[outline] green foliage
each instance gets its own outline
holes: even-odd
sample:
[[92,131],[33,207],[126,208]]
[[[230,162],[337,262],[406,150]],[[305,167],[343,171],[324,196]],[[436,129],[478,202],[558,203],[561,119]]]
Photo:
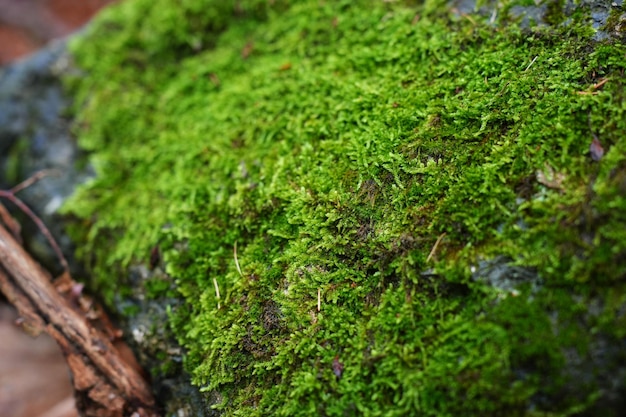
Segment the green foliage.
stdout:
[[[170,276],[185,304],[173,312],[171,322],[180,341],[187,349],[186,367],[205,392],[219,391],[224,401],[216,406],[228,415],[335,415],[400,416],[571,415],[592,406],[595,389],[547,407],[536,399],[564,394],[563,350],[588,342],[573,331],[556,332],[547,313],[554,308],[566,324],[585,314],[570,303],[574,293],[583,298],[610,293],[607,309],[598,319],[598,330],[623,338],[623,316],[619,319],[626,253],[626,125],[623,77],[626,48],[619,43],[591,43],[589,29],[576,25],[520,30],[514,23],[501,30],[474,18],[449,15],[440,1],[415,5],[377,1],[287,1],[129,0],[109,9],[74,46],[76,62],[87,75],[71,83],[80,101],[78,130],[81,145],[90,151],[99,176],[77,193],[67,208],[84,220],[77,231],[99,287],[110,296],[123,287],[123,268],[133,261],[147,262],[152,247],[159,243]],[[515,298],[471,279],[473,264],[499,254],[536,271],[544,283],[538,294],[524,288]],[[600,162],[591,161],[589,120],[607,152]],[[153,281],[148,292],[169,291],[169,282]],[[600,88],[592,87],[605,77],[610,80]]]

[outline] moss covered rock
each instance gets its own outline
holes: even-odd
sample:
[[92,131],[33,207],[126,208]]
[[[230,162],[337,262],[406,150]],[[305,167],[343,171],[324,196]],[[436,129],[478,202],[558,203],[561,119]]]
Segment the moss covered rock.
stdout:
[[[589,7],[563,8],[562,1],[550,5],[548,24],[521,17],[519,5],[505,2],[481,14],[467,14],[438,1],[293,1],[129,0],[108,10],[74,46],[76,64],[87,74],[70,85],[79,99],[77,132],[82,146],[90,151],[98,176],[76,194],[66,209],[85,219],[76,232],[98,288],[110,301],[139,287],[147,296],[170,303],[168,324],[185,350],[185,367],[213,409],[226,415],[523,416],[618,415],[624,405],[626,316],[626,113],[624,83],[626,48],[616,35],[598,39]],[[129,281],[128,268],[139,263],[165,272]],[[612,9],[610,33],[619,33],[620,8]]]

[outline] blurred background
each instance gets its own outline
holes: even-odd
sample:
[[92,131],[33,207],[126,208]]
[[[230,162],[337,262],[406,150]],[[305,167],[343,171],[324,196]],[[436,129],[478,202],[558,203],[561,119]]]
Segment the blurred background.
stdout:
[[23,57],[35,51],[54,39],[66,36],[89,20],[99,9],[112,2],[112,0],[0,0],[0,65],[6,64]]
[[[0,294],[0,417],[77,417],[69,376],[64,360],[58,347],[52,339],[43,334],[36,338],[28,337],[16,324],[17,314]],[[3,67],[21,59],[27,59],[28,55],[44,47],[53,40],[65,37],[83,25],[103,7],[113,0],[0,0],[0,75]]]

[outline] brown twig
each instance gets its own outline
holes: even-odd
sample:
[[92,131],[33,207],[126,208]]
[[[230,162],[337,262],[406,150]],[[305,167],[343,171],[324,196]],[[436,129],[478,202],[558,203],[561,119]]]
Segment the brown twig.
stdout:
[[0,221],[7,227],[14,237],[18,242],[22,243],[20,232],[21,232],[21,227],[18,222],[16,222],[5,207],[0,203]]
[[22,190],[27,188],[42,179],[48,176],[58,176],[60,172],[54,169],[49,170],[41,170],[35,173],[28,178],[12,188],[11,187],[10,193],[15,194]]
[[[43,170],[38,172],[9,190],[0,190],[0,196],[9,200],[30,218],[36,225],[41,232],[46,238],[58,258],[61,265],[66,272],[68,269],[68,264],[61,250],[53,236],[40,218],[22,201],[18,198],[15,194],[23,190],[43,178],[52,174],[59,173],[55,170]],[[5,223],[14,232],[14,225]]]
[[439,236],[431,250],[426,260],[426,263],[430,262],[430,261],[435,254],[438,247],[443,238],[447,235],[446,234],[445,232]]
[[576,93],[580,95],[597,95],[598,93],[597,89],[598,90],[602,88],[610,79],[608,78],[604,78],[589,88],[593,91],[577,91]]
[[[106,332],[98,328],[85,315],[75,309],[71,302],[60,293],[50,281],[49,275],[28,254],[4,227],[0,225],[0,288],[18,309],[26,325],[30,326],[34,332],[44,330],[52,336],[62,348],[69,366],[73,374],[74,387],[77,392],[78,405],[84,416],[121,417],[125,416],[150,417],[156,416],[154,409],[154,401],[149,387],[141,375],[120,355],[120,351],[114,346]],[[66,272],[66,279],[71,279]]]

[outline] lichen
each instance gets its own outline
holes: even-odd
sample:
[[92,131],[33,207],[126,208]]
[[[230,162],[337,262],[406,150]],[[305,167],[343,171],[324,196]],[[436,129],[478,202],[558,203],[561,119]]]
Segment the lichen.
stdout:
[[[187,352],[185,365],[196,383],[225,415],[446,415],[566,416],[617,412],[603,397],[602,376],[614,363],[598,364],[600,377],[581,382],[570,365],[574,358],[590,364],[598,339],[612,345],[623,343],[626,263],[626,162],[624,77],[626,47],[614,39],[595,43],[583,12],[566,25],[521,28],[504,13],[495,25],[485,17],[453,14],[442,2],[298,1],[129,0],[107,10],[73,46],[77,66],[87,74],[70,85],[79,101],[77,130],[81,146],[89,150],[99,176],[76,193],[67,209],[82,218],[82,257],[89,261],[96,285],[108,298],[125,286],[123,270],[133,261],[149,262],[151,248],[158,244],[168,274],[184,304],[173,309],[169,322]],[[535,274],[540,285],[523,284],[505,293],[473,275],[480,260],[497,258]],[[595,134],[607,153],[597,162],[588,153]],[[615,385],[624,389],[623,376]]]

